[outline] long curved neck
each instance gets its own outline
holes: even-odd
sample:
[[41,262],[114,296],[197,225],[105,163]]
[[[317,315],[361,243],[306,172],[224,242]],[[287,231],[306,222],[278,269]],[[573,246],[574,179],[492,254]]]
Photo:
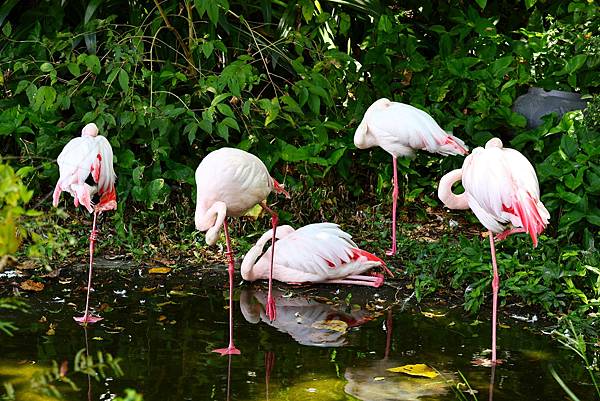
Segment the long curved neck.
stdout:
[[253,247],[248,251],[243,260],[241,266],[241,274],[244,279],[252,281],[252,277],[250,277],[250,272],[254,266],[258,258],[262,255],[265,244],[270,240],[271,240],[273,231],[274,230],[270,229],[262,235]]
[[462,169],[456,169],[444,175],[440,181],[438,188],[438,196],[445,206],[451,209],[469,209],[468,199],[466,193],[464,193],[457,195],[452,192],[452,185],[462,179]]
[[221,227],[226,217],[227,208],[225,202],[215,202],[207,211],[201,206],[201,202],[197,202],[197,205],[195,213],[195,226],[200,231],[207,231],[206,236],[206,243],[213,246],[217,241]]

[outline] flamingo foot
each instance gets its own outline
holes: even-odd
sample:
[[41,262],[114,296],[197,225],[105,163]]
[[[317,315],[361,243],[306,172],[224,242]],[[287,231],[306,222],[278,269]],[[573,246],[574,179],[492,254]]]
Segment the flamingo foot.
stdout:
[[73,317],[73,319],[77,322],[85,325],[90,324],[96,323],[97,322],[103,320],[103,318],[98,316],[95,316],[91,314],[85,314],[84,316],[78,317]]
[[216,349],[211,352],[219,353],[221,356],[228,355],[240,355],[241,351],[240,350],[236,348],[234,344],[230,344],[227,348]]
[[474,358],[471,363],[474,366],[490,367],[500,365],[505,361],[501,359],[499,359],[495,360],[497,361],[492,361],[492,359],[486,358]]
[[271,296],[268,296],[268,298],[266,308],[266,313],[271,322],[275,320],[276,318],[276,307],[274,299],[271,294]]

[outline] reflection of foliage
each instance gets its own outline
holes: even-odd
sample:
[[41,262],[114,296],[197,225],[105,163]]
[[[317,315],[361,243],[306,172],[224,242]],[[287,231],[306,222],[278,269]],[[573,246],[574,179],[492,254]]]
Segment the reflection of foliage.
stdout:
[[[28,306],[25,302],[20,299],[14,298],[0,298],[0,309],[11,310],[17,310],[26,311],[28,310]],[[0,331],[12,337],[13,333],[17,328],[12,322],[0,320]]]
[[[49,368],[36,365],[6,365],[0,366],[0,376],[10,377],[3,384],[5,393],[0,399],[7,401],[27,398],[51,401],[63,399],[63,391],[80,391],[79,387],[74,383],[68,372],[68,365],[66,361],[59,365],[55,360]],[[123,372],[119,365],[120,358],[114,358],[111,354],[98,351],[95,358],[91,355],[87,355],[84,348],[76,354],[73,364],[73,373],[80,373],[93,377],[97,380],[106,378],[109,374],[118,377],[122,376]],[[128,391],[127,397],[122,400],[135,401],[141,400],[140,396],[133,392]]]
[[[576,330],[572,321],[568,320],[568,329],[563,332],[554,330],[552,335],[556,336],[561,344],[569,349],[579,356],[589,374],[597,394],[600,400],[600,388],[598,380],[599,370],[598,351],[589,347],[583,335]],[[556,381],[557,381],[573,401],[578,400],[578,399],[562,380],[552,367],[551,372]]]

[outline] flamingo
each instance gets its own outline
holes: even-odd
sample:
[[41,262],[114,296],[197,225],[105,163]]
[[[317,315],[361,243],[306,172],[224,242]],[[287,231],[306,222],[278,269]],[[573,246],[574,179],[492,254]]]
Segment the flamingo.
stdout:
[[382,267],[389,275],[393,276],[381,259],[357,247],[349,234],[341,230],[338,225],[331,223],[319,223],[307,225],[296,230],[289,226],[281,226],[277,231],[277,249],[273,260],[272,246],[263,254],[264,245],[274,233],[270,230],[263,234],[257,242],[244,257],[241,268],[242,279],[252,281],[265,278],[271,274],[269,262],[274,263],[272,277],[276,280],[293,284],[309,282],[314,283],[351,284],[378,287],[382,285],[384,280],[382,275],[371,276],[361,274],[375,267]]
[[[283,193],[287,198],[291,197],[278,182],[272,178],[263,162],[255,156],[242,150],[233,148],[222,148],[208,154],[200,163],[195,173],[195,177],[197,188],[197,195],[195,215],[195,226],[200,231],[206,231],[206,241],[208,245],[214,245],[217,241],[222,225],[224,229],[227,249],[229,281],[229,313],[230,339],[228,347],[213,350],[222,355],[240,354],[233,341],[233,283],[234,261],[227,224],[227,216],[234,217],[241,216],[254,206],[258,204],[272,216],[273,243],[275,236],[278,220],[278,215],[268,207],[265,200],[272,191]],[[272,294],[272,280],[269,278],[269,288],[267,308],[268,317],[274,321],[276,317],[275,303]]]
[[[104,136],[98,134],[98,127],[93,123],[89,123],[81,130],[81,137],[74,138],[66,144],[57,159],[60,175],[53,194],[53,206],[57,207],[62,190],[70,193],[73,197],[75,206],[83,205],[89,212],[94,214],[92,228],[89,239],[89,246],[90,252],[85,312],[82,317],[73,317],[77,322],[85,324],[96,322],[103,319],[89,312],[89,301],[92,279],[94,247],[98,232],[96,228],[97,215],[105,211],[117,209],[115,186],[116,177],[113,167],[113,152],[110,144]],[[99,199],[96,204],[94,198]]]
[[[499,241],[511,234],[524,232],[529,234],[535,248],[538,243],[538,235],[544,230],[550,217],[549,213],[541,201],[538,180],[534,169],[530,162],[517,150],[503,147],[502,141],[498,138],[493,138],[486,143],[485,148],[477,147],[464,161],[462,168],[450,172],[441,179],[438,190],[438,196],[446,206],[452,209],[471,209],[483,225],[488,229],[493,271],[492,289],[493,293],[492,328],[492,364],[496,365],[496,331],[497,299],[499,284],[494,238],[494,233]],[[465,190],[463,194],[457,195],[452,192],[452,185],[460,179]],[[513,228],[508,228],[509,222]]]
[[396,215],[398,192],[397,157],[415,157],[415,151],[420,149],[443,155],[464,155],[468,154],[468,149],[462,140],[444,131],[429,114],[410,105],[391,101],[386,98],[381,98],[372,104],[367,110],[354,135],[354,145],[360,149],[366,149],[375,146],[379,146],[392,155],[393,161],[394,179],[392,220],[392,248],[385,253],[389,256],[396,254]]

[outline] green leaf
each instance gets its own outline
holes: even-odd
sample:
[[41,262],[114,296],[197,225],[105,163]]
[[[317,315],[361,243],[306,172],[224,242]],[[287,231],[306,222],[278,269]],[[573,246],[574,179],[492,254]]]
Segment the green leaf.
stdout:
[[215,96],[211,103],[211,106],[215,106],[220,103],[227,98],[231,96],[231,94],[227,92],[225,93],[220,94],[216,96]]
[[12,32],[12,26],[10,22],[11,21],[7,21],[7,23],[2,27],[2,31],[3,33],[6,37],[10,37],[10,36]]
[[226,117],[222,122],[222,123],[231,128],[234,129],[239,132],[240,131],[239,126],[236,120],[230,117]]
[[68,63],[67,66],[68,71],[75,77],[77,77],[82,74],[81,73],[79,65],[75,63]]
[[40,69],[42,72],[47,73],[48,73],[54,70],[54,68],[52,64],[48,62],[45,62],[41,64]]
[[586,60],[587,60],[587,55],[583,54],[580,54],[568,59],[565,66],[565,70],[570,74],[571,74],[579,69],[584,65]]
[[532,6],[536,4],[537,0],[524,0],[526,8],[526,9],[530,9]]
[[217,108],[220,113],[228,117],[235,118],[235,116],[230,106],[226,104],[222,103],[218,104],[217,103]]
[[129,89],[129,77],[127,73],[124,69],[119,70],[118,78],[119,84],[123,92],[127,92]]
[[85,63],[89,71],[90,71],[96,75],[98,75],[99,74],[101,70],[101,66],[99,58],[96,55],[92,54],[90,55],[86,55],[85,59]]
[[204,42],[201,46],[202,51],[205,57],[206,58],[207,58],[213,53],[214,47],[213,42],[211,41],[206,41],[208,42]]
[[482,10],[485,9],[487,1],[488,0],[476,0],[477,3]]

